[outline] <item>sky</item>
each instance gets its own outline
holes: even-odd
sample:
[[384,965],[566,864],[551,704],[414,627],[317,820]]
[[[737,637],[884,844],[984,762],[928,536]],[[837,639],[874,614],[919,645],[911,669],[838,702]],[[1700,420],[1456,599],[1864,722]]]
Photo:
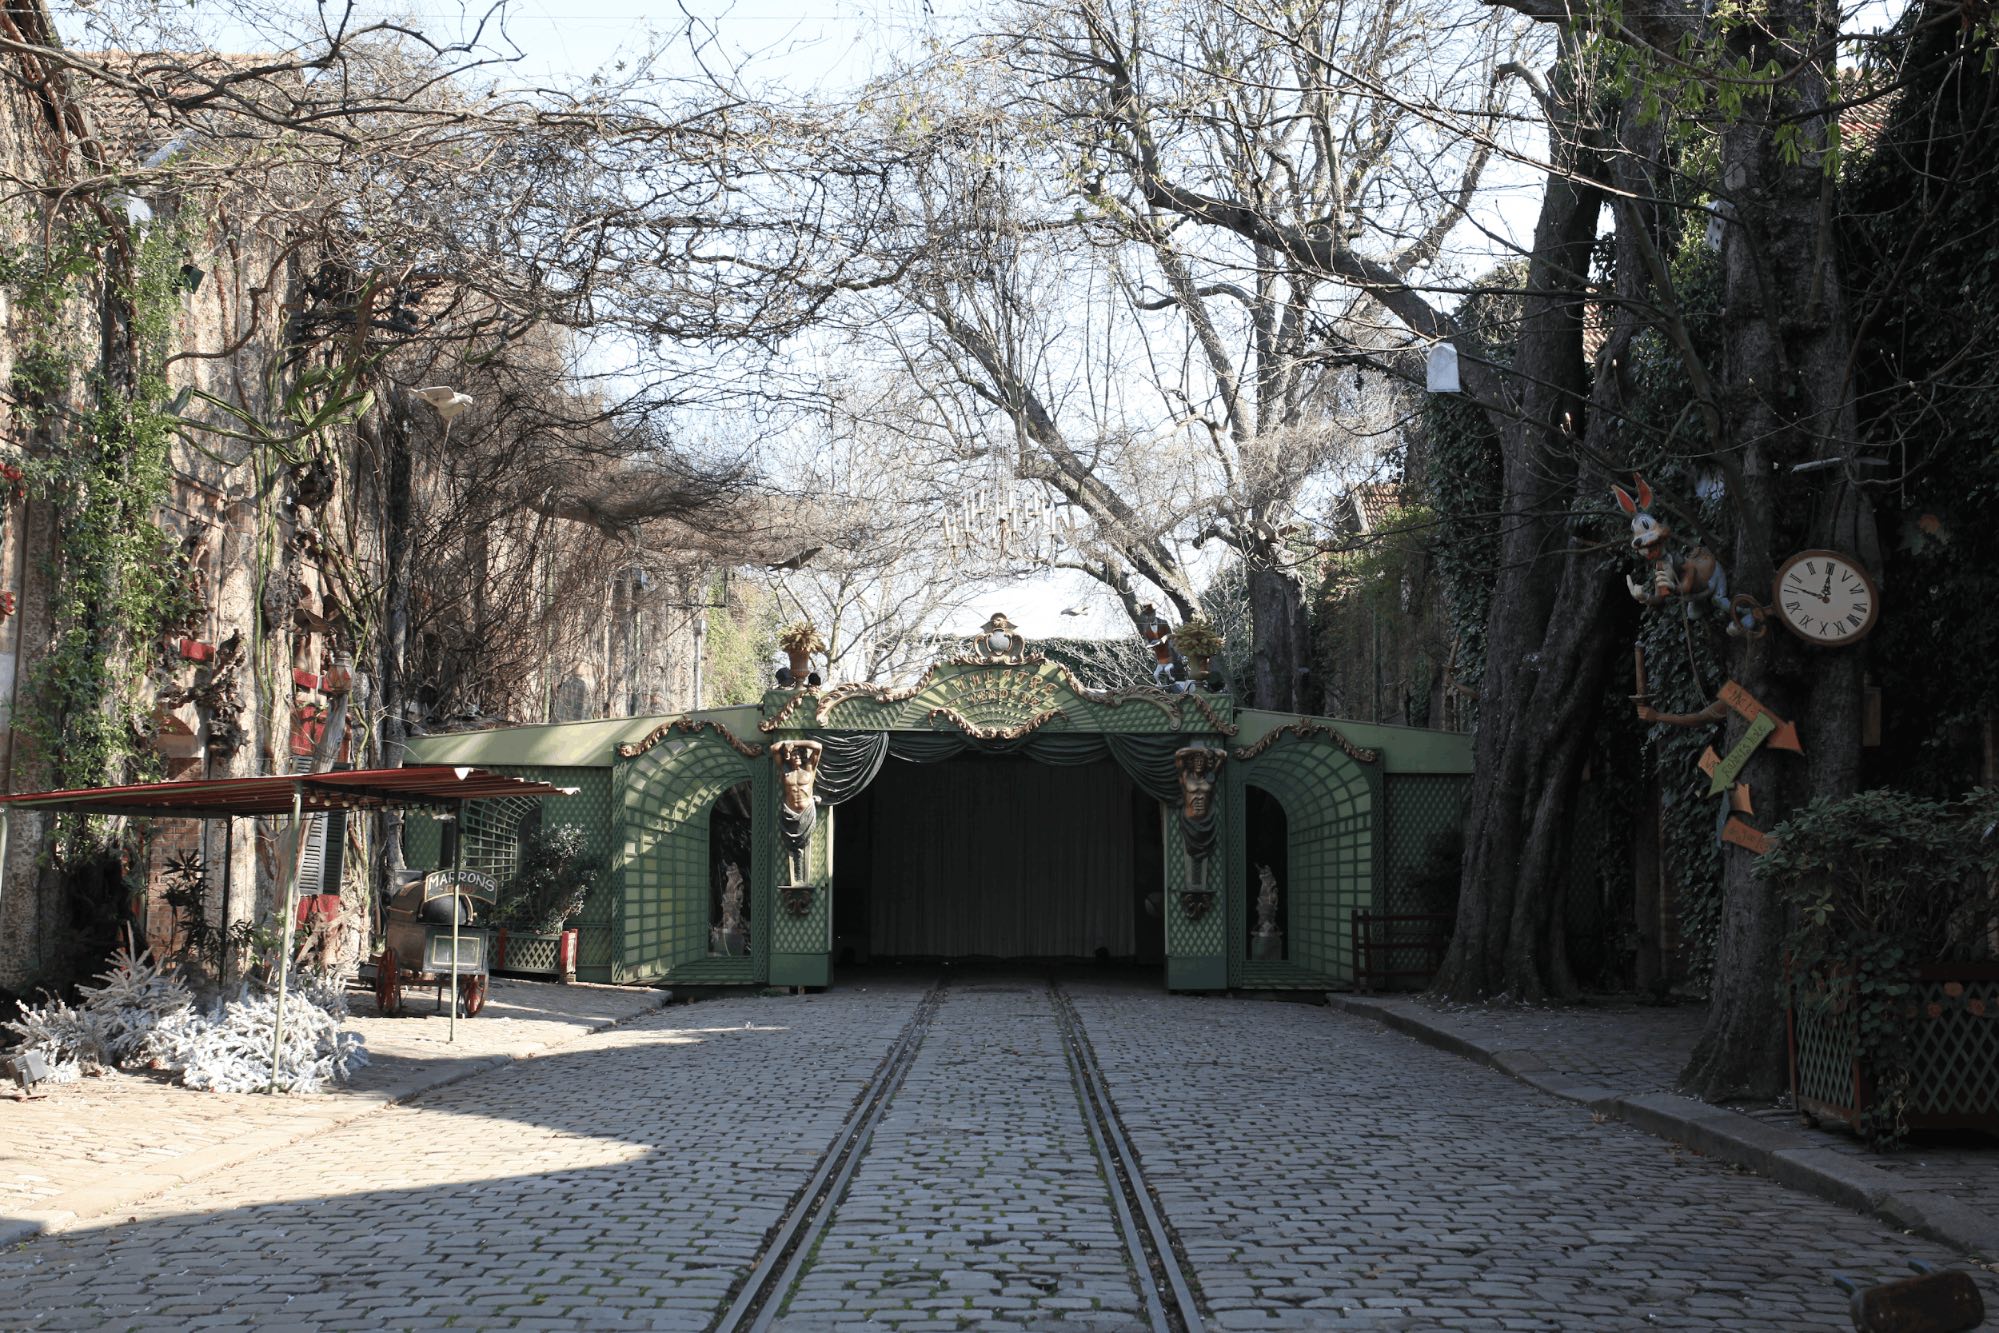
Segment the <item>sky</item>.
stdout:
[[[660,75],[696,73],[687,32],[704,37],[716,65],[736,69],[751,88],[781,87],[795,94],[838,95],[875,77],[928,42],[962,36],[972,27],[975,0],[708,0],[506,0],[503,27],[489,22],[496,6],[440,0],[353,0],[353,4],[279,0],[265,9],[272,27],[265,33],[228,21],[216,0],[190,0],[182,14],[220,48],[240,50],[271,49],[270,31],[307,29],[351,11],[350,26],[373,20],[395,20],[442,42],[466,41],[486,23],[483,45],[509,61],[505,69],[488,70],[500,82],[571,84],[599,70],[609,72],[656,46],[671,53]],[[1078,574],[1051,572],[979,598],[963,623],[939,627],[967,633],[992,610],[1005,611],[1031,638],[1123,635],[1131,632],[1115,599],[1098,582]],[[1495,193],[1483,225],[1520,236],[1532,225],[1533,174],[1519,172],[1525,179]],[[79,39],[100,0],[50,0],[72,41]]]

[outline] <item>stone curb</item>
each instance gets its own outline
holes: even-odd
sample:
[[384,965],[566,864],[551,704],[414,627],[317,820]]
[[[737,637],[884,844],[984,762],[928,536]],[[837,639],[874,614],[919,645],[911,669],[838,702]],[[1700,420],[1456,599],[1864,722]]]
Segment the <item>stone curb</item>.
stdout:
[[657,1012],[671,1001],[673,992],[658,990],[652,1004],[616,1018],[592,1019],[581,1029],[554,1040],[506,1054],[483,1056],[447,1067],[420,1070],[391,1085],[342,1097],[338,1109],[301,1117],[294,1124],[249,1134],[225,1144],[207,1147],[121,1177],[120,1185],[84,1186],[49,1200],[46,1207],[27,1211],[25,1215],[0,1218],[0,1246],[8,1246],[67,1229],[142,1202],[177,1187],[251,1159],[269,1155],[419,1096],[508,1066],[552,1053],[585,1038]]
[[1926,1190],[1898,1189],[1896,1176],[1846,1154],[1819,1147],[1801,1133],[1682,1095],[1658,1092],[1631,1094],[1573,1081],[1531,1050],[1492,1050],[1417,1003],[1328,992],[1327,1001],[1332,1009],[1369,1019],[1423,1043],[1506,1074],[1549,1095],[1587,1106],[1594,1112],[1807,1193],[1872,1216],[1985,1261],[1999,1260],[1999,1219],[1961,1201]]

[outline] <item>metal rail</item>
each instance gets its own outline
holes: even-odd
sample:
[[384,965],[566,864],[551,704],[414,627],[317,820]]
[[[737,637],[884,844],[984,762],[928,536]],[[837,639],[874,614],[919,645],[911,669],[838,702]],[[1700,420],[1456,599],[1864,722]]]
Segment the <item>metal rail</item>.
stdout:
[[714,1328],[712,1333],[765,1333],[777,1317],[844,1194],[887,1105],[905,1079],[947,986],[941,979],[929,989],[824,1152],[806,1186],[787,1211],[765,1245],[761,1257]]
[[1138,1282],[1153,1333],[1204,1333],[1205,1327],[1178,1251],[1144,1179],[1139,1160],[1123,1130],[1089,1039],[1072,1002],[1056,981],[1048,982],[1072,1075],[1105,1179],[1113,1184],[1112,1199],[1120,1230],[1136,1273],[1143,1275]]

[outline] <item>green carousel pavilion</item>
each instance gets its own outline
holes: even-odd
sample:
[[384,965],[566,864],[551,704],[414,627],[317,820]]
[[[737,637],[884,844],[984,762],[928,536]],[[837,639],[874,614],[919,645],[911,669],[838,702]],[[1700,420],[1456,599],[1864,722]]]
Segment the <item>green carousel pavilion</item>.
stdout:
[[[1091,691],[1059,664],[1028,654],[1016,638],[1009,650],[943,660],[906,688],[851,684],[770,690],[759,704],[667,716],[509,728],[414,739],[409,762],[466,765],[577,789],[575,796],[484,802],[469,808],[460,848],[466,865],[507,880],[525,828],[573,824],[611,867],[578,919],[579,979],[701,986],[832,986],[844,965],[938,959],[1113,960],[1155,967],[1169,990],[1348,988],[1363,978],[1369,922],[1436,910],[1434,883],[1454,844],[1470,773],[1470,738],[1456,733],[1237,709],[1224,693],[1149,685]],[[435,822],[413,817],[405,834],[410,865],[438,865],[442,840]]]

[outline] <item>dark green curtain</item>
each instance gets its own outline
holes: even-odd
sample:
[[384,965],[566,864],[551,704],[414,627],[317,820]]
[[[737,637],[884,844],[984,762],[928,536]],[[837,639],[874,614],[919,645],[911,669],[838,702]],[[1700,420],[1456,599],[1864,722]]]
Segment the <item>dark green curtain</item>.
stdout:
[[1136,953],[1137,867],[1131,786],[1100,747],[1098,761],[1032,766],[1022,757],[888,765],[872,788],[871,799],[840,814],[871,821],[864,864],[850,867],[865,887],[867,935],[875,955],[889,957],[1089,958],[1099,950],[1121,959]]

